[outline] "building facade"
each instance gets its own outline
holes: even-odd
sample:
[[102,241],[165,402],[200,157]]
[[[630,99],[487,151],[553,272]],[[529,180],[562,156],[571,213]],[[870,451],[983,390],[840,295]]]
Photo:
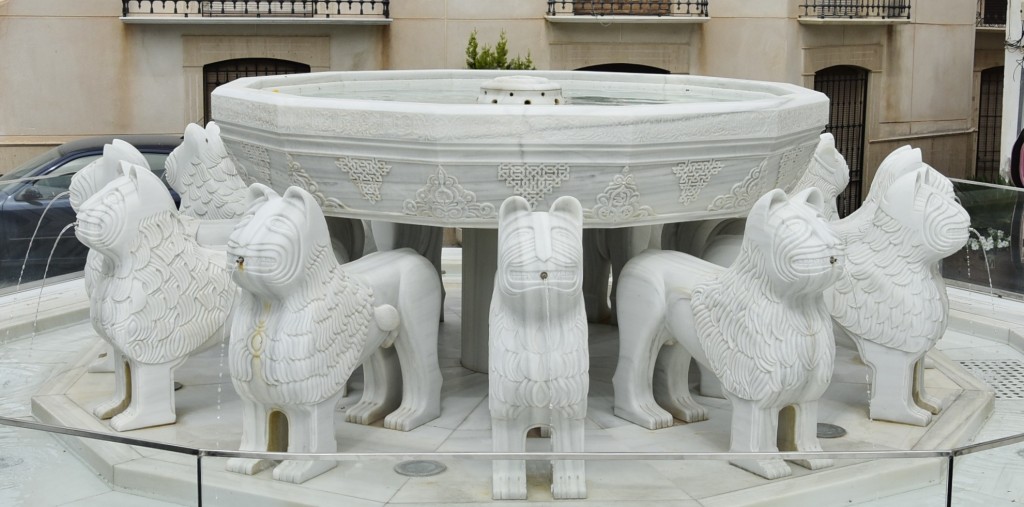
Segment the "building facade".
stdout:
[[892,149],[908,143],[923,149],[926,161],[951,177],[986,177],[998,163],[1000,107],[991,105],[1001,91],[1006,0],[619,0],[615,1],[495,0],[288,1],[0,0],[0,174],[43,149],[80,136],[125,133],[177,133],[188,123],[208,120],[208,94],[216,85],[239,76],[266,73],[341,70],[464,68],[467,39],[475,29],[482,44],[494,44],[502,30],[508,35],[510,54],[529,55],[538,69],[564,70],[585,68],[653,71],[788,82],[822,90],[833,99],[832,129],[855,172],[855,183],[865,191],[875,168]]

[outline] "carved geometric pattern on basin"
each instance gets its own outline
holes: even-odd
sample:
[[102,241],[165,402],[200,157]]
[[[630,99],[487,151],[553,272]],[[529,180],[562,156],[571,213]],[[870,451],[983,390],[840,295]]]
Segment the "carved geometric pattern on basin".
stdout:
[[640,204],[640,194],[633,175],[627,165],[620,174],[616,174],[603,192],[596,197],[596,205],[591,209],[583,211],[585,217],[615,222],[655,216],[656,214],[650,206]]
[[803,145],[795,148],[784,153],[781,160],[776,184],[774,188],[779,188],[787,192],[791,192],[795,184],[806,171],[812,153],[817,145]]
[[301,188],[311,194],[318,205],[325,211],[341,211],[349,209],[339,200],[332,197],[328,197],[319,189],[319,185],[301,166],[290,154],[286,154],[289,179],[292,184]]
[[674,166],[673,171],[679,179],[679,183],[680,193],[679,202],[684,205],[689,204],[694,201],[713,176],[717,174],[722,168],[723,164],[718,160],[710,159],[711,160],[690,161],[686,161]]
[[346,157],[337,158],[336,164],[340,169],[348,174],[353,184],[359,188],[364,198],[370,202],[375,203],[381,200],[380,191],[384,177],[391,171],[391,165],[374,158]]
[[532,209],[543,199],[570,177],[570,167],[566,164],[527,164],[501,163],[498,168],[498,179],[506,184],[516,194],[526,199]]
[[233,159],[237,162],[242,176],[249,184],[257,182],[270,186],[271,182],[271,176],[269,156],[268,150],[264,147],[245,142],[240,142],[242,156],[255,166],[255,173],[247,168],[240,158],[234,154],[230,148],[226,146]]
[[445,219],[486,218],[494,218],[496,209],[492,203],[476,203],[476,195],[471,191],[465,189],[454,176],[450,176],[442,166],[438,166],[437,172],[428,177],[426,185],[416,192],[415,199],[406,199],[403,204],[403,210],[407,215],[424,216]]
[[746,178],[733,186],[728,194],[721,195],[715,198],[708,207],[708,211],[716,211],[727,210],[746,207],[760,197],[771,188],[770,183],[766,182],[762,177],[762,173],[766,167],[769,160],[765,159],[758,165],[753,168]]

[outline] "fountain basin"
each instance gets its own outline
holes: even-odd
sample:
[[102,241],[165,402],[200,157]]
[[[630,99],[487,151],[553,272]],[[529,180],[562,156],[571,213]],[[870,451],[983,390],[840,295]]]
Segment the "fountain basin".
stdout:
[[[562,71],[432,71],[335,72],[240,79],[215,90],[211,107],[225,143],[248,178],[281,191],[293,184],[312,192],[328,215],[427,225],[496,228],[497,207],[507,196],[522,195],[535,209],[546,210],[558,196],[573,195],[583,203],[586,227],[615,227],[744,215],[758,197],[771,188],[789,189],[804,172],[828,118],[828,99],[821,93],[786,84],[679,75],[643,75]],[[481,85],[496,78],[521,75],[544,78],[561,86],[564,104],[477,104]]]

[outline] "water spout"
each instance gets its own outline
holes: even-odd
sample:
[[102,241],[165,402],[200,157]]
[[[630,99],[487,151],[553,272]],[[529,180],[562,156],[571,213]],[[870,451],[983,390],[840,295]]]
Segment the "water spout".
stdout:
[[66,225],[60,232],[55,240],[52,248],[47,260],[40,286],[35,312],[35,316],[33,320],[33,337],[36,336],[39,311],[47,274],[52,257],[60,240],[68,230],[77,224],[73,222]]
[[[990,289],[990,293],[992,305],[992,316],[995,317],[995,300],[998,296],[995,294],[991,274],[991,268],[984,243],[980,234],[975,228],[968,228],[969,233],[973,234],[977,238],[980,252],[981,251],[986,270],[988,285]],[[970,266],[969,261],[970,257],[968,249],[968,262],[967,266],[968,272],[968,279],[970,279]]]
[[[60,199],[69,195],[71,190],[67,190],[58,194],[52,199],[50,201],[44,209],[38,220],[34,231],[30,239],[16,285],[16,292],[20,287],[21,283],[34,240],[38,232],[42,222],[51,206]],[[46,275],[45,270],[48,270],[49,264],[49,258],[44,272],[44,280]],[[50,258],[52,258],[53,250],[51,250]],[[62,235],[65,230],[66,232],[67,226],[61,233]],[[53,246],[56,246],[57,242],[56,240]],[[60,236],[58,236],[59,241]]]

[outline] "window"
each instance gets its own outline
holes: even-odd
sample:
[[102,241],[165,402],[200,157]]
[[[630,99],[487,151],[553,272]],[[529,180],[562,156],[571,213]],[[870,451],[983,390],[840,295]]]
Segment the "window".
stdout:
[[1000,159],[1000,147],[1004,67],[997,67],[984,70],[981,74],[981,82],[979,92],[979,109],[976,154],[975,180],[996,183],[1000,181],[999,173]]
[[979,0],[978,6],[977,21],[977,26],[990,26],[997,27],[1006,25],[1008,6],[1007,0]]
[[861,206],[862,198],[862,187],[865,134],[868,70],[851,66],[834,66],[819,71],[815,74],[814,89],[828,96],[830,100],[830,111],[829,120],[825,130],[834,136],[837,148],[847,161],[850,172],[850,180],[848,188],[836,199],[840,216],[844,217]]
[[32,183],[32,187],[39,193],[38,199],[45,200],[50,200],[55,198],[63,192],[69,190],[71,179],[77,172],[94,161],[100,158],[101,155],[88,155],[71,160],[52,171],[44,177],[39,179]]
[[204,84],[204,123],[212,119],[211,114],[211,95],[214,89],[221,85],[242,77],[250,77],[302,73],[310,73],[310,65],[292,61],[264,58],[245,58],[216,62],[203,66]]

